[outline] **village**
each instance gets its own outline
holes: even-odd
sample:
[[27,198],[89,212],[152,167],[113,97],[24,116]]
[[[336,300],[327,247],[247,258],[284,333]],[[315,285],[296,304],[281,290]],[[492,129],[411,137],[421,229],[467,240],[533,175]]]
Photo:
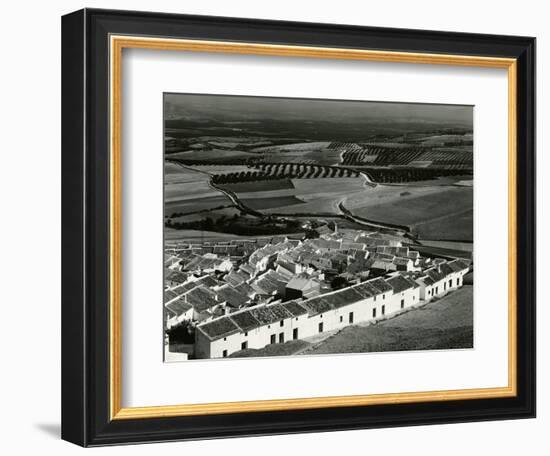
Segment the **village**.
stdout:
[[[267,237],[195,243],[175,243],[165,247],[165,271],[164,308],[166,334],[165,347],[166,360],[223,358],[237,355],[249,349],[260,349],[269,345],[310,338],[352,325],[379,321],[420,306],[460,288],[471,267],[470,261],[462,258],[443,258],[422,256],[406,238],[376,231],[340,229],[334,222],[314,230],[316,235],[298,238],[282,235]],[[169,334],[184,334],[185,343],[172,344]]]

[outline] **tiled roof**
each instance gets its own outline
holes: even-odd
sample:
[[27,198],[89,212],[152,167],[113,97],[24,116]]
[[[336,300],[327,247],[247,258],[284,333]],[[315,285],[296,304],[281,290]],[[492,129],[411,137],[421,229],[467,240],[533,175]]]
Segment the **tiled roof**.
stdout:
[[375,287],[382,292],[392,291],[392,287],[384,280],[380,278],[377,278],[366,282],[369,283]]
[[262,289],[265,294],[271,294],[279,292],[283,292],[287,282],[287,280],[285,277],[273,270],[268,270],[266,273],[259,277],[251,284],[253,288],[258,289],[261,293]]
[[187,281],[188,277],[188,275],[179,271],[170,270],[166,270],[165,273],[165,281],[168,281],[180,283]]
[[283,307],[294,316],[298,316],[303,315],[307,313],[307,309],[306,309],[301,305],[295,301],[291,301],[281,304],[282,308]]
[[243,273],[236,271],[231,271],[225,276],[223,280],[228,283],[234,286],[240,285],[241,283],[245,282],[247,278]]
[[184,297],[180,297],[180,298],[173,300],[168,303],[167,303],[165,307],[176,316],[178,316],[186,312],[192,308],[192,306],[188,303],[186,301]]
[[376,260],[391,261],[393,261],[395,257],[395,255],[391,254],[382,253],[376,252],[378,253],[373,254],[372,258]]
[[218,296],[221,301],[224,301],[234,307],[239,307],[247,303],[251,299],[247,295],[239,292],[234,288],[230,286],[225,286],[220,288],[215,292]]
[[294,273],[292,272],[280,265],[277,266],[276,272],[278,273],[285,278],[285,280],[289,281],[294,277]]
[[294,316],[279,303],[276,304],[270,305],[268,307],[271,312],[279,319],[277,320],[282,320],[293,317],[291,316]]
[[444,279],[445,277],[446,276],[435,268],[431,268],[424,271],[434,282],[438,282]]
[[252,276],[255,272],[256,271],[254,267],[252,265],[248,264],[242,264],[240,267],[240,269],[250,276]]
[[347,289],[340,290],[334,293],[327,295],[323,295],[323,300],[330,304],[331,307],[338,308],[354,303],[363,299],[363,296],[359,293],[350,288],[345,288]]
[[188,303],[190,303],[197,312],[202,312],[215,306],[219,304],[220,302],[216,300],[214,293],[208,289],[202,287],[198,287],[188,292],[185,296]]
[[469,262],[465,260],[457,259],[448,263],[449,267],[451,267],[454,273],[455,272],[461,271],[464,270],[469,269]]
[[379,290],[372,286],[371,284],[365,282],[360,284],[353,287],[353,291],[354,290],[358,293],[364,298],[369,298],[377,294],[379,294]]
[[164,303],[166,303],[174,299],[179,296],[179,294],[173,290],[169,289],[164,291]]
[[310,299],[301,303],[302,306],[308,309],[309,316],[313,316],[330,310],[334,307],[330,303],[324,300],[323,297],[315,297],[317,298]]
[[257,293],[256,292],[250,285],[246,283],[243,283],[239,285],[235,287],[234,287],[238,292],[242,294],[246,294],[248,296],[252,296]]
[[398,265],[407,265],[412,261],[410,258],[396,257],[393,262]]
[[299,277],[295,277],[287,283],[286,288],[289,288],[297,290],[306,291],[316,287],[318,284],[318,282],[307,278]]
[[216,340],[239,332],[239,329],[235,323],[231,319],[226,317],[224,317],[199,325],[197,328],[201,330],[206,336],[212,340]]
[[417,279],[417,281],[423,282],[426,286],[430,286],[434,284],[435,283],[433,279],[431,277],[427,276]]
[[230,314],[229,318],[244,332],[251,330],[260,326],[260,322],[256,319],[250,311],[244,311],[246,312],[241,312]]
[[386,279],[386,281],[393,289],[394,293],[399,293],[409,289],[414,288],[414,284],[413,286],[405,277],[398,275],[399,276],[392,277],[388,279]]
[[281,319],[276,315],[267,307],[256,307],[249,310],[255,318],[259,321],[260,325],[264,325],[271,324]]

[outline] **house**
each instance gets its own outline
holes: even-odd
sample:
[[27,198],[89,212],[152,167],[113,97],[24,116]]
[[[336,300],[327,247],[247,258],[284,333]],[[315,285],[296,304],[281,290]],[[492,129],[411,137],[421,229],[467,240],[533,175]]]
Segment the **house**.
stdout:
[[170,288],[186,283],[189,279],[189,275],[179,271],[171,269],[166,269],[164,279],[165,287]]
[[414,264],[413,260],[407,257],[395,257],[392,263],[396,266],[396,270],[401,271],[412,271],[414,268]]
[[180,323],[185,320],[190,321],[192,320],[194,314],[192,305],[188,303],[184,297],[178,297],[170,301],[165,304],[165,308],[166,328],[171,328],[171,327]]
[[468,273],[470,266],[470,262],[462,259],[457,259],[449,262],[434,261],[435,266],[425,270],[422,275],[415,280],[420,287],[420,295],[421,299],[428,301],[435,297],[441,296],[452,290],[456,289],[463,285],[463,276]]
[[381,259],[373,259],[371,264],[370,269],[374,270],[375,272],[386,273],[397,270],[397,267],[393,261],[394,260],[390,261]]
[[276,264],[289,271],[294,275],[302,273],[307,267],[302,264],[287,254],[282,253],[278,255],[276,260]]
[[237,286],[245,282],[249,279],[249,276],[240,271],[236,271],[232,270],[227,274],[223,277],[223,280],[232,286]]
[[196,351],[200,357],[226,357],[238,351],[249,348],[262,348],[269,344],[310,337],[320,333],[340,329],[351,324],[383,318],[408,307],[418,304],[419,300],[420,286],[408,277],[397,275],[386,280],[379,278],[299,302],[291,301],[285,303],[263,304],[246,308],[197,325],[196,336]]
[[225,302],[228,305],[236,309],[240,308],[246,305],[251,302],[251,298],[245,293],[241,292],[229,285],[225,285],[215,290],[216,295],[218,300]]
[[320,292],[320,283],[314,279],[301,277],[294,277],[286,284],[285,295],[285,299],[300,299],[310,297]]
[[179,268],[180,258],[177,256],[168,254],[164,254],[164,264],[165,268],[170,269],[170,270],[175,269],[177,270]]
[[255,277],[258,271],[257,271],[255,267],[250,264],[246,263],[239,265],[239,272],[242,273],[246,274],[247,278],[246,280],[248,280]]
[[[202,286],[198,286],[188,291],[184,294],[176,298],[192,306],[192,321],[200,321],[211,318],[217,310],[225,306],[226,302],[223,298],[210,289]],[[174,303],[170,302],[165,304],[166,309],[167,308]]]
[[273,270],[269,270],[262,275],[257,277],[254,281],[250,283],[251,287],[259,294],[263,295],[280,296],[284,296],[287,279],[282,275]]
[[220,258],[215,254],[208,253],[201,256],[200,255],[196,255],[189,261],[182,262],[182,270],[184,271],[203,274],[204,273],[210,273],[218,271],[221,272],[227,272],[232,269],[233,265],[229,257],[224,257]]
[[403,275],[396,275],[396,276],[386,279],[386,281],[392,288],[393,293],[391,299],[388,309],[389,313],[393,313],[411,306],[418,305],[420,301],[420,286],[413,280]]

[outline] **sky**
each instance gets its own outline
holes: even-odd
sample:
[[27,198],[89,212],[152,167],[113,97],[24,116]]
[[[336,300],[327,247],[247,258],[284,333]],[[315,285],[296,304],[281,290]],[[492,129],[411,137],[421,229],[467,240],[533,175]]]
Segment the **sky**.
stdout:
[[473,106],[455,105],[358,101],[351,101],[285,98],[190,94],[165,94],[166,117],[171,119],[182,118],[193,120],[208,120],[224,122],[252,122],[256,119],[292,120],[310,122],[322,121],[339,122],[363,122],[368,119],[377,120],[390,120],[438,123],[469,127],[473,127]]

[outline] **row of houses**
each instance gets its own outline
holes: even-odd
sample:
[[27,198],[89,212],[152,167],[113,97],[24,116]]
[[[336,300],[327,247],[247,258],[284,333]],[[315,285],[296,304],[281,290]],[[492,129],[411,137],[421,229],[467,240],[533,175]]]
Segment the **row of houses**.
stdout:
[[352,286],[300,301],[279,302],[254,306],[225,315],[197,325],[195,335],[195,353],[198,358],[219,358],[226,357],[238,351],[250,348],[259,349],[271,344],[306,338],[325,332],[343,328],[353,324],[378,320],[446,293],[463,285],[463,276],[469,271],[469,263],[464,260],[455,260],[447,263],[441,263],[419,275],[412,273],[395,273],[392,277],[372,279]]

